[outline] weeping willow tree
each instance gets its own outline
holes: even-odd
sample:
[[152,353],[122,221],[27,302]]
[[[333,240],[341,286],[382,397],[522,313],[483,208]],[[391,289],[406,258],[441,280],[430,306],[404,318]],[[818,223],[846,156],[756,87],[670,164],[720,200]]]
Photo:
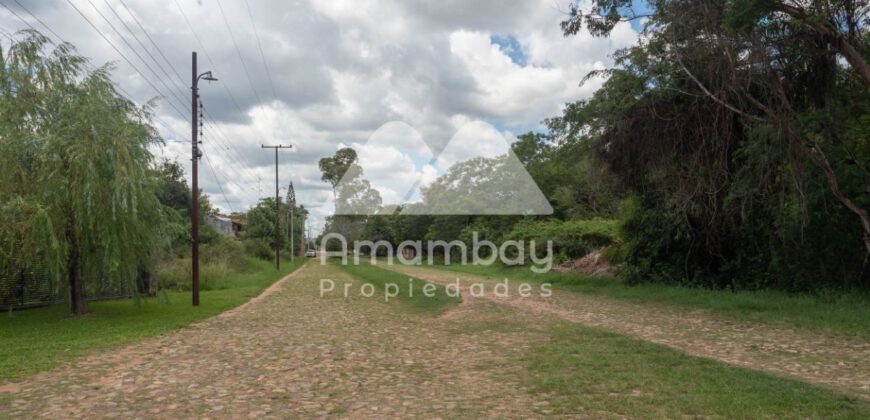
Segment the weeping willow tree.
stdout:
[[147,147],[159,139],[150,122],[150,108],[137,106],[119,95],[110,80],[108,65],[89,72],[85,68],[86,61],[68,44],[56,46],[36,31],[23,31],[19,40],[0,50],[0,209],[5,218],[0,228],[0,271],[39,262],[52,275],[68,286],[71,310],[75,315],[87,312],[86,283],[92,281],[133,283],[139,269],[150,265],[163,235],[165,210],[155,195],[155,179],[149,169],[153,159]]

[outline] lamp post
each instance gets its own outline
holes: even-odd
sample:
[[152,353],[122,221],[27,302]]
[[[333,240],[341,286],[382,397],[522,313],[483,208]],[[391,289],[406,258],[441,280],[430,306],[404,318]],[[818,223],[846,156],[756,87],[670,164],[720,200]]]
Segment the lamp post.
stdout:
[[197,75],[197,53],[192,51],[192,81],[191,92],[192,96],[191,101],[192,109],[192,135],[191,139],[192,145],[192,202],[191,206],[192,214],[192,302],[193,306],[199,306],[199,215],[198,166],[198,161],[202,155],[198,147],[198,83],[200,79],[211,81],[219,80],[213,76],[211,70]]

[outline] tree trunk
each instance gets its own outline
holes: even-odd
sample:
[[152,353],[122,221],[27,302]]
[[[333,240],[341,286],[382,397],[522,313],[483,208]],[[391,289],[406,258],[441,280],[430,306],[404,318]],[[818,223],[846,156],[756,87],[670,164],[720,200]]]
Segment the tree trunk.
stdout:
[[72,314],[77,315],[81,315],[88,312],[88,305],[86,299],[84,281],[82,277],[81,262],[80,254],[75,241],[71,241],[71,248],[68,261],[68,273],[70,300],[70,309]]

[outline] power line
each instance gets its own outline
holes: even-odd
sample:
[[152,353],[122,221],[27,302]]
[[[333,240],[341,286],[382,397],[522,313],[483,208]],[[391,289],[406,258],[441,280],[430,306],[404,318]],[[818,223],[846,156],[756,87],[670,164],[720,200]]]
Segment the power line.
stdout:
[[[146,81],[151,88],[166,99],[171,108],[183,119],[185,119],[184,115],[179,110],[147,76],[107,37],[105,33],[98,28],[78,7],[69,0],[67,1],[77,12],[124,60],[128,64]],[[139,53],[136,48],[132,45],[97,7],[91,0],[87,1],[109,25],[114,32],[115,32],[137,57],[153,74],[159,78],[158,74],[154,69]],[[252,172],[239,161],[244,160],[231,148],[224,144],[220,145],[227,151],[227,155],[231,161],[235,161],[235,165],[243,171],[245,177],[251,182],[255,181],[260,182],[260,177]],[[136,35],[130,26],[125,23],[123,19],[107,2],[107,5],[115,16],[120,20],[136,41],[166,76],[172,78],[166,70]],[[135,16],[122,0],[122,4],[152,44],[158,51],[161,56],[173,70],[178,78],[179,76],[177,70],[167,58],[160,48],[154,41]],[[178,143],[187,142],[184,136],[180,136],[164,120],[160,119],[157,115],[153,115],[156,121],[182,141],[163,140],[164,143]],[[65,42],[63,38],[58,34],[48,25],[37,17],[19,2],[15,0],[17,4],[43,26],[60,41]],[[176,0],[176,4],[183,15],[185,20],[201,47],[205,50],[199,38],[191,26],[189,21],[180,6]],[[226,139],[227,143],[232,143],[219,127],[208,121],[208,122],[215,132]],[[4,4],[0,3],[2,5],[20,20],[30,27],[35,30],[32,25]],[[175,99],[183,104],[184,102],[180,100],[174,90],[161,80],[161,84],[174,95]],[[225,84],[224,87],[240,113],[241,108]],[[132,102],[136,102],[130,99],[133,96],[126,92],[120,85],[114,86],[121,91]],[[208,53],[204,51],[210,63],[214,65]],[[241,191],[247,191],[253,193],[253,191],[242,188]],[[219,136],[214,139],[220,143]],[[225,14],[224,16],[225,24],[227,23]],[[244,68],[248,77],[247,68]],[[252,82],[250,87],[254,88]],[[249,83],[252,81],[249,76]],[[253,93],[257,94],[256,89]],[[160,146],[163,149],[162,143]],[[244,67],[244,61],[242,63]]]
[[[210,128],[215,128],[215,131],[219,136],[213,136],[212,138],[219,147],[226,150],[226,157],[231,161],[235,161],[234,165],[238,168],[241,168],[243,172],[240,172],[231,167],[231,170],[240,178],[247,177],[248,182],[252,182],[254,178],[259,179],[259,177],[252,173],[243,165],[238,161],[238,156],[227,144],[222,142],[219,137],[223,135],[212,122],[205,118],[208,114],[207,110],[204,106],[202,102],[200,102],[200,121],[205,123]],[[248,193],[247,198],[249,199],[253,197],[256,202],[257,196],[253,195],[253,191],[241,187],[240,190]]]
[[223,197],[228,207],[232,212],[236,212],[235,208],[232,205],[228,199],[225,193],[220,180],[215,170],[214,166],[210,160],[208,153],[207,155],[203,149],[203,154],[205,157],[209,167]]
[[258,102],[261,102],[261,98],[255,88],[251,77],[237,43],[235,39],[234,35],[223,8],[220,0],[216,0],[217,3],[225,24],[229,33],[237,54],[252,90],[256,97]]
[[[222,183],[217,173],[217,169],[210,159],[208,153],[207,155],[203,150],[203,154],[205,157],[209,167],[213,175],[222,195],[224,199],[231,211],[235,212],[236,211],[230,203],[222,186]],[[201,131],[201,138],[205,137],[204,136]],[[239,190],[244,191],[244,188]]]
[[[138,67],[133,64],[130,59],[119,50],[108,38],[84,13],[69,0],[66,0],[89,25],[127,62],[148,84],[156,92],[160,95],[165,97],[162,93]],[[167,102],[178,114],[183,121],[187,118],[184,115],[171,101],[167,100]]]
[[[151,66],[127,40],[121,33],[91,0],[86,0],[100,16],[127,46],[151,72],[168,91],[169,91],[182,107],[186,106],[186,102],[178,96],[178,94],[171,88],[167,84]],[[70,0],[66,0],[71,4]]]
[[250,6],[249,1],[245,0],[245,3],[248,13],[253,29],[257,43],[258,47],[269,83],[273,94],[273,98],[277,101],[277,95],[271,75],[263,50],[260,39]]
[[[14,0],[16,4],[43,26],[61,42],[65,42],[57,33],[34,14],[21,3],[17,0]],[[4,5],[6,8],[12,12],[13,11]]]
[[[134,39],[142,48],[151,59],[163,73],[169,79],[173,82],[175,87],[178,88],[178,84],[155,57],[130,27],[115,10],[107,0],[103,0],[106,5],[112,13],[122,24],[127,31],[132,35]],[[183,93],[186,89],[182,81],[180,89]]]
[[[54,29],[42,20],[38,18],[35,14],[17,0],[15,0],[16,4],[22,9],[31,17],[44,27],[61,43],[67,43]],[[157,114],[151,116],[169,132],[182,140],[176,141],[161,139],[164,142],[180,142],[190,142],[180,135],[165,122]],[[120,91],[120,96],[133,103],[137,102],[131,98],[134,96],[128,92],[119,84],[114,84],[113,87]],[[23,23],[35,31],[37,29],[24,19],[13,10],[3,3],[0,4],[5,8]],[[96,69],[86,61],[85,63],[86,68],[92,72]],[[9,38],[14,40],[14,36],[10,32]],[[162,152],[164,146],[160,145]]]
[[[236,153],[224,142],[219,139],[216,135],[213,139],[220,148],[225,150],[227,158],[234,164],[244,172],[240,173],[236,175],[243,175],[250,181],[258,180],[260,178],[248,170],[242,163],[243,159]],[[216,134],[218,132],[215,125],[209,121],[205,121],[210,129],[215,129]],[[224,139],[228,142],[230,140]]]
[[148,31],[146,30],[132,11],[126,4],[123,0],[119,0],[120,2],[127,11],[137,25],[142,31],[146,36],[151,43],[157,50],[160,55],[164,60],[172,69],[179,81],[181,81],[184,85],[184,78],[182,78],[176,67],[172,63],[165,55],[160,47],[156,43],[150,35]]
[[[214,70],[218,69],[190,21],[187,15],[178,0],[175,0],[175,3],[184,20],[205,56]],[[229,89],[227,84],[222,84],[224,89],[235,107],[239,114],[243,115],[245,114],[235,97]],[[226,139],[228,143],[232,143],[224,132],[216,124],[212,123],[213,127],[218,133],[218,134]],[[205,115],[215,122],[218,121],[210,115],[207,108],[205,110]],[[259,176],[255,176],[258,183],[262,181]],[[232,150],[226,146],[227,152],[232,153]]]
[[[210,125],[208,126],[213,129],[227,142],[221,145],[227,152],[228,155],[235,160],[237,165],[247,171],[248,170],[242,163],[245,159],[240,155],[232,148],[227,146],[233,142],[210,120],[206,120],[206,123]],[[209,114],[207,108],[205,112],[209,119],[213,119]],[[259,176],[253,175],[253,178],[259,179]],[[219,136],[214,139],[220,141]]]
[[[213,69],[217,70],[217,67],[214,63],[207,51],[198,35],[194,29],[187,16],[180,4],[178,0],[174,0],[176,5],[176,6],[184,19],[187,25],[197,42],[200,48],[203,52],[210,64]],[[239,112],[239,113],[243,114],[241,108],[229,89],[226,84],[222,84],[225,90]]]
[[[31,17],[44,27],[61,43],[67,43],[67,41],[62,37],[51,27],[20,2],[18,0],[14,0],[18,6],[22,9]],[[185,137],[180,135],[156,114],[151,116],[171,133],[180,138],[185,139]],[[120,91],[122,97],[133,103],[137,102],[131,98],[134,96],[128,92],[119,84],[115,84],[114,87]],[[21,21],[35,31],[37,29],[3,3],[0,3],[3,7],[7,9]],[[96,70],[93,66],[86,62],[85,66],[92,72]]]

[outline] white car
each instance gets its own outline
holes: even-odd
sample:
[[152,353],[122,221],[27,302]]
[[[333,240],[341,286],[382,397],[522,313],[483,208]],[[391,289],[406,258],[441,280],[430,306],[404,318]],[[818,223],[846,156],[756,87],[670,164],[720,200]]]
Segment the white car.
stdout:
[[305,256],[308,257],[316,257],[316,252],[314,249],[310,249],[306,251]]

